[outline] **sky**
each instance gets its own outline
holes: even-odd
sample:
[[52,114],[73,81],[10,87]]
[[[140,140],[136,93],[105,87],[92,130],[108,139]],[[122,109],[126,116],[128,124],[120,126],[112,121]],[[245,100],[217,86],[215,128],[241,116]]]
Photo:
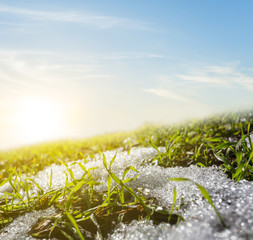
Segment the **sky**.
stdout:
[[253,50],[253,2],[249,0],[240,1],[234,0],[190,0],[124,1],[108,0],[95,1],[77,0],[73,1],[59,0],[28,1],[0,0],[0,149],[7,149],[33,143],[61,139],[78,139],[105,133],[135,129],[146,123],[163,124],[175,123],[188,119],[196,119],[227,111],[253,109],[253,66],[252,62]]

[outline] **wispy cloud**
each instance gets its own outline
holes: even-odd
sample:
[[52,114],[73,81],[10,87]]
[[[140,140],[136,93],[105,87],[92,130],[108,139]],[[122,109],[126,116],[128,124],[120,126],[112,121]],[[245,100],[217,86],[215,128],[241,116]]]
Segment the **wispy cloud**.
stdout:
[[168,98],[171,99],[180,101],[184,102],[188,102],[190,100],[173,92],[168,90],[157,88],[151,88],[149,89],[143,89],[144,92],[151,93],[160,97]]
[[138,29],[151,30],[151,26],[148,23],[136,20],[126,18],[122,18],[113,16],[107,16],[91,14],[87,14],[79,12],[71,11],[61,12],[45,11],[41,11],[16,7],[5,5],[0,5],[0,12],[27,17],[39,21],[48,21],[78,23],[95,26],[95,27],[100,28],[123,27],[134,28]]
[[233,74],[235,72],[232,66],[207,66],[204,68],[204,72],[210,73],[223,74]]
[[[88,64],[80,62],[71,61],[67,58],[64,60],[62,55],[59,55],[51,53],[42,52],[1,50],[0,48],[0,71],[1,79],[0,86],[7,86],[11,91],[12,89],[27,88],[37,90],[55,88],[62,89],[65,87],[74,86],[83,82],[96,79],[103,80],[111,79],[112,75],[100,72],[98,64]],[[2,89],[0,87],[0,94],[2,93]]]
[[[187,104],[198,105],[203,104],[203,106],[214,106],[214,99],[230,99],[229,103],[233,102],[235,94],[244,94],[249,95],[253,90],[253,77],[249,69],[241,69],[239,64],[224,64],[223,66],[215,65],[202,66],[201,68],[189,68],[184,74],[164,75],[158,75],[156,79],[156,88],[150,88],[142,90],[160,97],[176,100]],[[222,107],[225,103],[221,103]]]
[[247,74],[242,70],[240,70],[239,66],[232,64],[231,65],[219,66],[207,66],[203,67],[200,69],[195,69],[197,68],[192,69],[187,73],[183,74],[179,74],[175,76],[175,79],[180,80],[182,80],[188,82],[194,82],[198,83],[207,84],[219,87],[232,87],[239,86],[248,90],[253,91],[253,76]]
[[133,60],[154,59],[163,59],[167,57],[161,54],[155,53],[149,52],[151,53],[145,52],[120,52],[118,53],[113,53],[109,55],[96,56],[101,59],[116,60]]

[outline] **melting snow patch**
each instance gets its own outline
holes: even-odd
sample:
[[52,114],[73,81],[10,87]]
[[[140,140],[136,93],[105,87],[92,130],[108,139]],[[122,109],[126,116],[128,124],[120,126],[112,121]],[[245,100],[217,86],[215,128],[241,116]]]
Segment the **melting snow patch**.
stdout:
[[[141,166],[142,162],[146,160],[151,159],[156,155],[157,155],[157,151],[153,148],[132,148],[129,154],[125,151],[119,151],[116,156],[116,158],[112,166],[112,172],[116,173],[120,177],[122,176],[125,169],[131,165],[137,169]],[[63,165],[57,165],[53,164],[52,166],[46,168],[38,173],[34,180],[38,183],[43,190],[49,191],[51,170],[52,170],[52,189],[57,189],[65,186],[66,180],[66,173],[70,180],[70,175],[65,166]],[[103,158],[101,155],[97,154],[94,159],[88,159],[88,162],[86,163],[82,160],[71,162],[68,163],[68,168],[72,170],[76,179],[80,179],[84,173],[83,169],[77,163],[82,163],[87,170],[91,168],[98,168],[93,172],[97,180],[102,183],[107,181],[107,172],[103,165]],[[116,151],[108,151],[104,153],[108,166],[110,161],[115,155]],[[107,186],[105,184],[98,189],[99,190],[107,189]],[[159,151],[164,151],[164,148],[160,148]]]
[[[137,169],[139,174],[138,178],[128,183],[134,190],[142,189],[147,198],[155,198],[159,206],[170,209],[173,201],[173,189],[176,188],[177,192],[177,197],[176,206],[181,208],[176,210],[176,213],[182,216],[185,220],[176,225],[171,226],[170,224],[164,223],[157,225],[147,221],[132,221],[129,225],[123,224],[119,224],[114,232],[108,238],[112,240],[121,239],[184,239],[223,240],[227,239],[240,240],[244,240],[253,239],[253,182],[244,181],[236,182],[231,180],[217,167],[213,167],[201,168],[193,165],[186,168],[181,167],[169,168],[163,168],[158,166],[143,164],[143,162],[147,162],[157,154],[156,150],[152,148],[133,148],[129,154],[125,151],[119,151],[112,166],[112,170],[117,176],[121,178],[126,167],[131,165]],[[28,213],[23,216],[19,217],[12,223],[3,229],[1,234],[0,239],[33,239],[26,234],[31,226],[37,221],[40,216],[52,215],[54,210],[50,208],[46,210]],[[44,191],[48,191],[50,187],[50,177],[52,169],[52,189],[57,189],[65,186],[66,180],[66,174],[70,180],[70,175],[64,165],[53,165],[46,168],[37,174],[34,179]],[[73,171],[76,179],[81,178],[84,172],[78,163],[82,163],[86,169],[97,167],[94,171],[94,176],[101,184],[96,190],[107,190],[106,186],[107,172],[103,165],[102,156],[96,154],[95,159],[91,159],[86,163],[82,160],[68,163],[68,167]],[[184,182],[169,181],[170,178],[177,178],[179,177],[188,178],[206,188],[223,219],[228,228],[223,228],[211,205],[204,199],[199,190],[192,182]],[[115,154],[115,151],[106,151],[105,155],[108,164]],[[0,191],[10,191],[10,186],[6,185]],[[137,173],[129,171],[127,177],[133,177]],[[165,151],[162,147],[159,151]]]
[[[111,240],[130,239],[136,240],[139,239],[187,239],[191,240],[199,239],[208,240],[217,239],[221,240],[230,239],[236,240],[247,239],[253,239],[253,183],[244,180],[237,183],[229,179],[219,168],[215,167],[201,168],[193,165],[187,168],[180,167],[172,168],[163,168],[156,166],[148,166],[139,168],[139,177],[131,186],[135,188],[139,186],[149,190],[148,196],[156,198],[160,206],[170,208],[173,202],[173,190],[175,186],[177,190],[177,201],[176,205],[179,206],[180,202],[183,203],[180,209],[176,211],[186,220],[173,226],[163,223],[155,226],[152,222],[142,221],[133,221],[130,225],[120,224],[110,238]],[[188,178],[205,187],[209,193],[215,205],[227,226],[224,230],[221,224],[211,205],[205,200],[193,182],[180,182],[168,181],[169,178],[178,178],[181,177]]]
[[0,239],[9,240],[34,240],[36,239],[28,235],[28,233],[32,225],[33,225],[37,222],[39,218],[52,215],[56,212],[55,211],[54,207],[50,207],[49,209],[43,210],[30,212],[18,217],[9,225],[2,230],[0,234]]

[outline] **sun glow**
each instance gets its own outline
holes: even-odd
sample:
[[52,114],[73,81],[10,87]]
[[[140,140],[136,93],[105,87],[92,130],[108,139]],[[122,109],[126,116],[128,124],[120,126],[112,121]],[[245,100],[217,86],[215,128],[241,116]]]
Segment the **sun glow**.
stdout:
[[13,118],[13,123],[16,130],[19,136],[24,144],[53,139],[60,137],[60,133],[62,124],[62,114],[58,105],[53,101],[45,97],[31,96],[25,96],[20,99],[15,108],[15,112]]

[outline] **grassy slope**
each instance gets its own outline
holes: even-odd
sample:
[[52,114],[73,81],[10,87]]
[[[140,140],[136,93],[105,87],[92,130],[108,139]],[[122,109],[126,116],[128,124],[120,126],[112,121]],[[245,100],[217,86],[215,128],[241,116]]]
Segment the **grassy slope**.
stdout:
[[[8,181],[13,185],[13,192],[2,197],[0,211],[2,222],[6,224],[24,212],[46,208],[52,205],[58,208],[60,215],[55,225],[56,218],[50,217],[51,224],[47,225],[42,233],[34,228],[33,236],[46,237],[50,234],[61,239],[82,239],[82,235],[92,239],[97,231],[103,236],[107,233],[105,229],[111,228],[111,223],[115,216],[119,217],[118,212],[128,213],[128,204],[136,205],[136,218],[147,217],[152,218],[152,212],[149,207],[149,202],[143,196],[139,197],[120,180],[115,174],[110,171],[110,166],[106,166],[109,173],[108,182],[115,181],[119,186],[104,193],[95,193],[91,188],[96,183],[92,176],[91,171],[87,170],[83,178],[79,180],[74,179],[66,184],[66,188],[48,193],[40,192],[35,196],[29,196],[29,201],[20,197],[15,189],[28,186],[27,182],[18,182],[17,177],[22,173],[33,175],[45,167],[53,163],[59,164],[59,160],[66,162],[91,156],[96,153],[121,147],[126,150],[134,146],[157,147],[163,146],[167,148],[165,153],[160,153],[153,160],[163,167],[186,166],[197,164],[201,166],[220,165],[229,176],[237,181],[241,179],[253,180],[253,158],[252,143],[249,136],[253,129],[253,116],[249,113],[236,113],[211,117],[202,121],[192,121],[176,125],[162,126],[146,126],[136,131],[101,136],[79,141],[57,142],[28,147],[0,153],[0,173],[1,183]],[[81,205],[81,201],[84,194],[88,195],[88,203],[85,209]],[[126,191],[131,197],[131,201],[125,199]],[[20,203],[14,204],[10,199],[19,199]],[[70,226],[76,227],[76,234],[72,231]],[[84,225],[93,230],[88,233]],[[169,220],[173,219],[171,214],[168,210]],[[174,216],[174,222],[178,220],[180,216]],[[95,227],[97,220],[100,227]],[[86,190],[82,186],[87,186]]]

